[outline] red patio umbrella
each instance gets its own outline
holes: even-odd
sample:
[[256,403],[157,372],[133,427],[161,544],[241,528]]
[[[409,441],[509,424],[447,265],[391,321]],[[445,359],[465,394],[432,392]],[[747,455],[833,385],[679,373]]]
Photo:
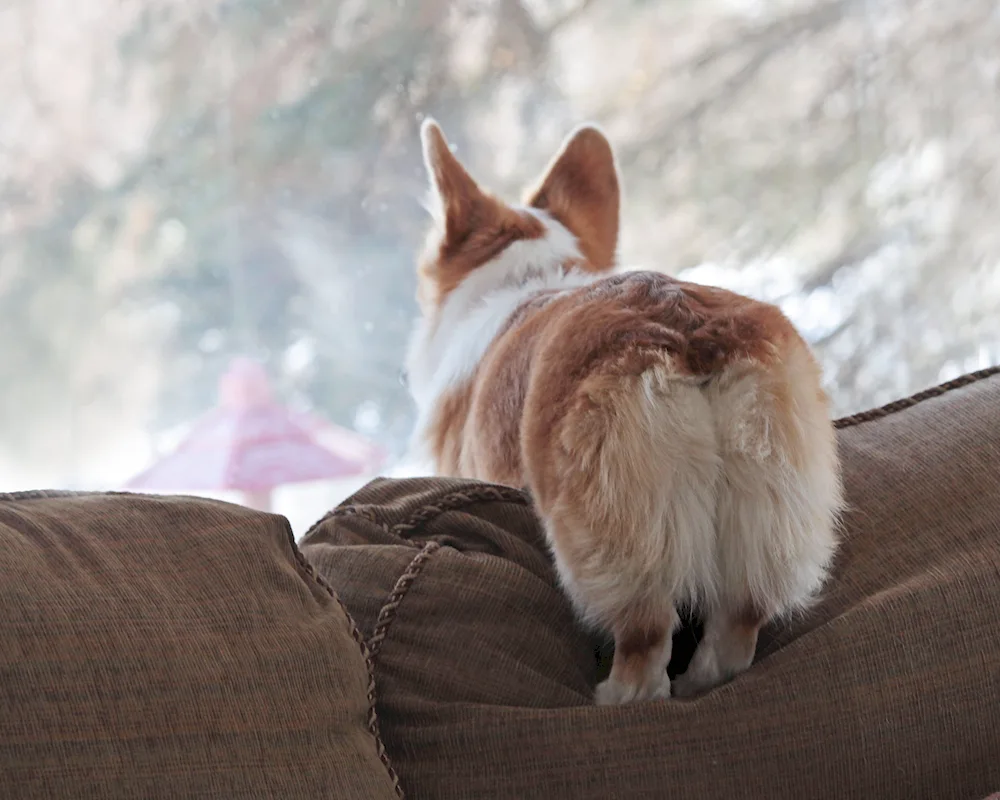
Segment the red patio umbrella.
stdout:
[[237,358],[219,382],[219,405],[199,420],[174,452],[161,459],[126,483],[128,489],[163,491],[205,491],[238,490],[243,492],[247,505],[263,510],[270,509],[273,488],[286,484],[347,477],[375,472],[385,460],[385,452],[363,437],[313,416],[294,412],[275,402],[264,367],[251,359]]

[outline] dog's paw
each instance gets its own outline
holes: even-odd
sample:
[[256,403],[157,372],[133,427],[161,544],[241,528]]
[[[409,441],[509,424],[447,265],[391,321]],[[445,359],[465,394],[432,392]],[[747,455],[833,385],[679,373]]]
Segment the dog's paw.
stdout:
[[595,692],[595,703],[600,706],[620,705],[630,702],[634,694],[634,689],[619,682],[610,677],[597,685]]
[[672,684],[670,679],[665,670],[664,670],[662,678],[659,684],[653,690],[651,697],[654,700],[661,700],[670,699],[672,692]]
[[619,705],[650,700],[669,699],[671,695],[671,682],[665,671],[661,680],[656,685],[645,687],[625,684],[610,677],[598,685],[595,692],[595,701],[597,705]]

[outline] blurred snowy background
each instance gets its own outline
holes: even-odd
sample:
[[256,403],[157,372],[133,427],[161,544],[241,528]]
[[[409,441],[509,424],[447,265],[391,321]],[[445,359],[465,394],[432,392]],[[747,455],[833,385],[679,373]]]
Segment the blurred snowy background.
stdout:
[[[816,345],[838,415],[879,404],[1000,359],[1000,11],[993,0],[455,0],[8,0],[0,8],[0,96],[0,492],[29,487],[114,488],[168,449],[215,400],[217,382],[235,355],[251,355],[266,364],[282,402],[361,433],[391,454],[386,470],[397,472],[414,414],[397,374],[415,310],[413,258],[425,226],[417,128],[426,114],[438,118],[475,174],[497,191],[517,196],[576,123],[596,119],[616,142],[625,179],[623,260],[778,302]],[[300,527],[364,481],[281,489],[275,506]]]

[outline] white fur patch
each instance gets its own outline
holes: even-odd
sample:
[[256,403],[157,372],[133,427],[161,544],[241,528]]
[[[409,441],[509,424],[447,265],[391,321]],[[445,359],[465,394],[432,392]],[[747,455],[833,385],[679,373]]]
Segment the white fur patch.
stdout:
[[582,258],[576,238],[562,225],[543,212],[533,209],[519,209],[534,215],[545,223],[546,234],[539,238],[514,242],[491,261],[473,270],[446,299],[439,313],[432,319],[425,317],[419,321],[408,354],[407,367],[410,390],[418,409],[418,420],[415,431],[414,445],[419,444],[439,400],[445,392],[458,386],[470,377],[503,326],[519,306],[537,292],[552,289],[568,289],[592,283],[599,276],[565,268],[566,263]]

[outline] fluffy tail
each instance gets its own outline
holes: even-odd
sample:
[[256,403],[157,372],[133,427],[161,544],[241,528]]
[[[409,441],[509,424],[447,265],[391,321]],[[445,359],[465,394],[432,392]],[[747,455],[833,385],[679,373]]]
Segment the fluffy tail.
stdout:
[[639,375],[596,373],[581,383],[571,406],[556,429],[540,440],[530,471],[548,470],[539,482],[550,489],[539,498],[561,580],[583,620],[615,635],[616,654],[610,679],[598,689],[598,701],[610,703],[669,695],[666,671],[672,634],[677,622],[676,608],[682,604],[712,605],[717,595],[716,532],[717,491],[721,465],[711,407],[702,389],[692,380],[678,376],[666,359]]

